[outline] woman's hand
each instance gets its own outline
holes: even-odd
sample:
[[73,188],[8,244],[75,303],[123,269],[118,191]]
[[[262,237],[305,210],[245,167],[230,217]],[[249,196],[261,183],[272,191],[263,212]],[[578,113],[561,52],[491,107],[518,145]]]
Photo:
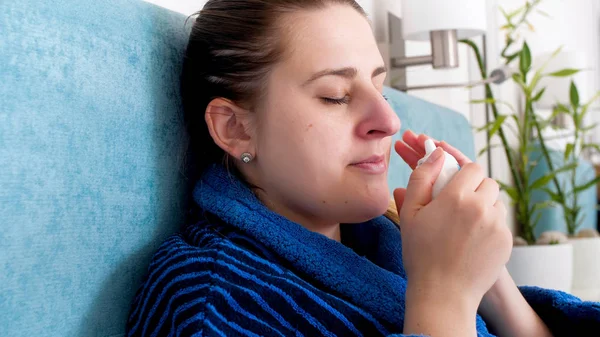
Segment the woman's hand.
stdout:
[[[486,177],[480,166],[469,161],[467,157],[447,144],[435,143],[454,156],[462,168],[434,200],[431,199],[432,187],[443,165],[443,154],[440,148],[429,157],[439,159],[427,162],[414,171],[406,189],[396,189],[394,195],[399,212],[403,246],[403,258],[408,280],[405,326],[405,333],[428,333],[433,335],[442,328],[438,322],[449,321],[448,316],[459,315],[465,319],[464,329],[454,327],[456,333],[473,334],[474,316],[483,296],[497,280],[509,257],[512,246],[512,236],[505,223],[506,211],[504,204],[498,200],[499,188],[495,181]],[[423,142],[428,137],[406,132],[403,138],[404,142],[396,143],[395,149],[413,169],[424,153]],[[439,314],[445,317],[427,317],[426,312],[437,307],[449,308]],[[445,306],[442,301],[447,301],[451,305]]]
[[471,160],[461,152],[447,143],[442,141],[442,142],[436,140],[423,134],[417,135],[408,129],[403,135],[403,142],[396,142],[395,147],[396,151],[401,157],[413,170],[416,168],[418,160],[422,158],[426,153],[424,144],[427,139],[431,139],[434,140],[435,145],[444,149],[444,150],[455,158],[461,167],[471,162]]

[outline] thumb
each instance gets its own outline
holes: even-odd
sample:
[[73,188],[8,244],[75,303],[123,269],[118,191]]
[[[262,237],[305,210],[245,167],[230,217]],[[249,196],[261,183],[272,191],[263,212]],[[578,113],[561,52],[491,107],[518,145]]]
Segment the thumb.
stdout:
[[[400,215],[402,211],[402,209],[406,194],[406,189],[404,188],[398,188],[393,191],[393,196],[396,206],[397,213],[400,220]],[[402,229],[403,223],[401,220],[399,223],[400,228]]]
[[414,170],[410,177],[404,198],[403,206],[410,212],[416,212],[431,202],[432,198],[433,185],[438,177],[443,166],[444,160],[444,153],[443,149],[438,147],[435,151],[431,153],[426,162]]
[[404,188],[398,188],[394,190],[393,195],[396,204],[396,208],[397,210],[399,214],[401,210],[404,202],[406,193],[406,189]]

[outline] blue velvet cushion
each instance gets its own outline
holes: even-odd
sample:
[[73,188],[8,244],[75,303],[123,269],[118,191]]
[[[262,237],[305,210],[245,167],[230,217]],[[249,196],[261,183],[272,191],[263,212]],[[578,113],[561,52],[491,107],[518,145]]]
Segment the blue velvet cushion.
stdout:
[[[194,185],[183,177],[179,166],[183,132],[179,88],[181,61],[189,30],[183,26],[186,17],[138,0],[62,0],[0,1],[0,336],[122,336],[131,300],[147,267],[150,256],[165,237],[178,230],[184,218],[189,188]],[[474,157],[471,131],[467,121],[457,113],[386,88],[391,104],[403,120],[403,130],[409,127],[455,144],[470,156]],[[391,187],[405,186],[411,170],[394,154],[390,170]]]

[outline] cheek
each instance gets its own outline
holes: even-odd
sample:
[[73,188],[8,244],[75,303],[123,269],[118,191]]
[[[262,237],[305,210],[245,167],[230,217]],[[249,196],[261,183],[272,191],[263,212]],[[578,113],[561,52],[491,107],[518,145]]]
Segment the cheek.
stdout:
[[323,162],[322,158],[337,159],[345,159],[348,152],[349,142],[351,138],[352,130],[348,120],[343,119],[340,113],[328,109],[318,102],[308,97],[297,97],[286,101],[274,102],[265,117],[264,128],[259,136],[263,147],[273,150],[285,156],[299,156],[302,160],[311,162],[318,161]]

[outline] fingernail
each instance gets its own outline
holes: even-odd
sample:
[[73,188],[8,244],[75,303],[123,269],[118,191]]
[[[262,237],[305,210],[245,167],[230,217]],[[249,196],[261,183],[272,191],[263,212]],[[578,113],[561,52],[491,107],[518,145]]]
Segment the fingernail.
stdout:
[[433,152],[432,152],[430,156],[428,157],[426,162],[429,163],[434,163],[442,157],[443,153],[443,149],[439,147]]

